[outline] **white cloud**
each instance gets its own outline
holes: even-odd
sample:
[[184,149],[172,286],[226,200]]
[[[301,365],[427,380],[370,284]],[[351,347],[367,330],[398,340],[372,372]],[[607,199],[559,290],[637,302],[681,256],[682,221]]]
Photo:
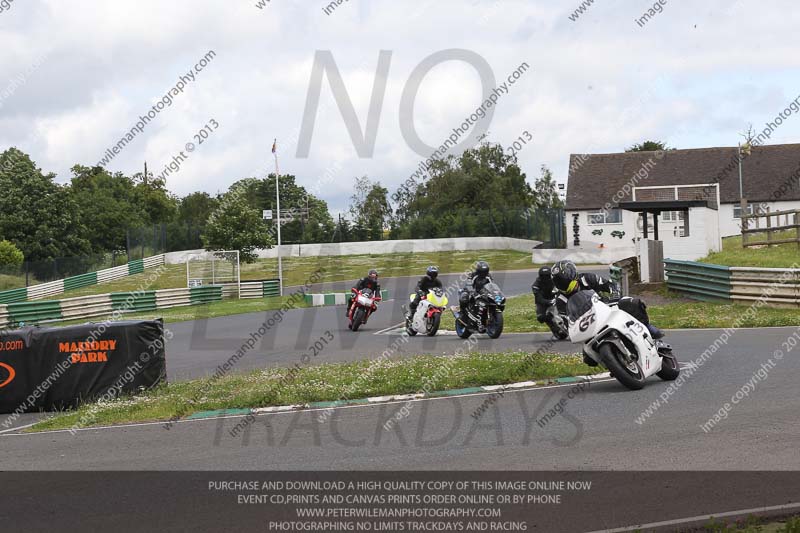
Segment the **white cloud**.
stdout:
[[[578,3],[517,0],[391,2],[387,0],[349,0],[329,15],[323,14],[324,0],[273,0],[262,10],[251,0],[233,3],[189,0],[124,2],[39,0],[16,4],[0,16],[0,87],[26,71],[42,52],[49,58],[0,107],[0,150],[13,144],[30,153],[40,166],[66,180],[72,164],[92,165],[209,49],[218,56],[109,166],[113,170],[137,173],[145,160],[156,173],[213,117],[221,125],[167,184],[178,195],[200,190],[219,192],[235,180],[272,169],[271,141],[278,137],[282,171],[296,174],[300,183],[311,187],[332,163],[340,162],[343,171],[320,192],[334,210],[345,210],[354,176],[368,174],[393,190],[415,170],[421,157],[408,148],[400,132],[398,110],[401,94],[412,69],[429,54],[448,48],[466,48],[484,56],[500,82],[524,60],[532,69],[501,99],[489,129],[491,139],[509,144],[527,129],[535,141],[520,152],[520,163],[532,181],[543,162],[564,182],[570,152],[613,152],[646,138],[662,139],[680,147],[732,144],[749,121],[760,127],[800,92],[799,59],[793,37],[800,15],[789,0],[774,1],[768,11],[754,0],[704,2],[703,7],[672,2],[642,29],[634,23],[646,5],[630,0],[595,3],[576,23],[567,18]],[[297,160],[292,140],[299,132],[315,50],[332,50],[363,128],[381,49],[394,52],[373,158],[359,159],[325,82],[309,158]],[[479,81],[472,67],[449,62],[433,69],[422,84],[416,100],[415,124],[421,139],[437,145],[480,103]],[[780,129],[780,142],[800,139],[800,124],[789,121]],[[653,81],[661,75],[665,82],[651,92]],[[644,105],[631,106],[645,94]]]

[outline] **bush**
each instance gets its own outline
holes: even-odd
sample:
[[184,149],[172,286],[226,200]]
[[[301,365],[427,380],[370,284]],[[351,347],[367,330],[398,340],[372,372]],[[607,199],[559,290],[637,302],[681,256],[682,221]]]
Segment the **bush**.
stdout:
[[21,266],[24,260],[24,255],[14,244],[6,240],[2,240],[0,243],[0,267],[17,267]]

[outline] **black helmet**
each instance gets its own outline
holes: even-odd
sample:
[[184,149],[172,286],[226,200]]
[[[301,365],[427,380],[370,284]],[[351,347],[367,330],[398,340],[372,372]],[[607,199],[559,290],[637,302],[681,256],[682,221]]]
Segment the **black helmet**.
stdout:
[[575,264],[571,261],[560,261],[555,263],[551,269],[553,282],[556,288],[563,293],[569,295],[574,293],[578,287],[578,273]]
[[541,277],[546,278],[551,277],[551,268],[548,266],[542,266],[538,271],[538,275]]
[[475,274],[481,276],[488,276],[490,269],[489,264],[485,261],[477,261],[475,269]]
[[432,280],[437,278],[439,271],[438,267],[433,265],[431,265],[427,267],[426,271],[426,275]]
[[376,280],[378,279],[378,271],[375,269],[370,269],[368,273],[368,277],[371,279]]

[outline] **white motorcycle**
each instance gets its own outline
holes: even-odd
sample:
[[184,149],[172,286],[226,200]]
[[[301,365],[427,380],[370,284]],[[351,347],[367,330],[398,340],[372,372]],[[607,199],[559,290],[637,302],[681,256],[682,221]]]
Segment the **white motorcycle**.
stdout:
[[616,307],[603,302],[594,291],[580,291],[569,298],[567,308],[569,320],[569,338],[574,343],[582,342],[584,351],[590,358],[606,367],[614,378],[631,390],[637,390],[642,388],[646,379],[654,374],[666,381],[676,380],[680,371],[678,363],[671,350],[670,346],[659,339],[653,339],[647,327],[632,316]]
[[[406,329],[410,336],[414,336],[419,332],[423,332],[429,336],[434,336],[439,329],[442,313],[446,308],[448,301],[447,297],[442,289],[438,288],[433,288],[424,296],[420,300],[413,317],[407,318]],[[412,302],[415,298],[416,294],[411,294],[410,299]]]

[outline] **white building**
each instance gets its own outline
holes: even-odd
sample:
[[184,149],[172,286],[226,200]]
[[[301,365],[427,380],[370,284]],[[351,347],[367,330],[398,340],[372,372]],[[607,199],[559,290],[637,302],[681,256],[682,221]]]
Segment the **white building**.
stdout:
[[[740,209],[738,148],[734,147],[586,155],[571,155],[566,205],[567,247],[575,251],[601,251],[603,256],[619,258],[636,255],[639,241],[643,238],[646,224],[649,239],[653,239],[657,223],[658,239],[664,242],[664,258],[694,260],[721,248],[721,238],[740,234]],[[753,147],[751,154],[742,157],[742,184],[744,196],[749,202],[748,211],[757,210],[770,212],[800,208],[800,144]]]

